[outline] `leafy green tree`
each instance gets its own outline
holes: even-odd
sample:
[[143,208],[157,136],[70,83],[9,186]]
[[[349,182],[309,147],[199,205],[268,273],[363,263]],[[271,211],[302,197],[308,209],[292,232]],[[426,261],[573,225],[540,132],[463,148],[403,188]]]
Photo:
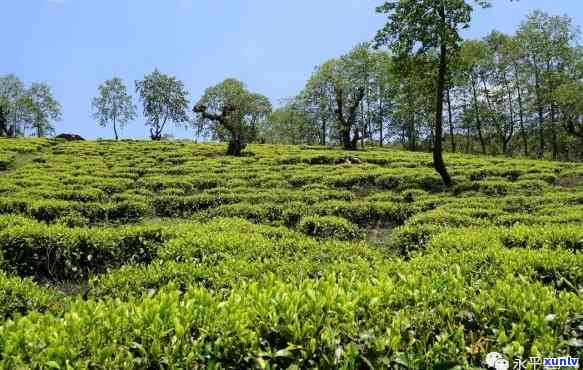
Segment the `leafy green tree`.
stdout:
[[[553,158],[557,159],[560,153],[568,155],[569,135],[560,124],[560,109],[552,94],[561,84],[578,78],[580,54],[575,43],[577,32],[569,18],[551,16],[541,12],[533,12],[521,26],[515,36],[494,32],[482,40],[471,40],[463,42],[451,72],[456,76],[453,81],[453,99],[462,110],[458,117],[463,119],[469,143],[471,133],[478,141],[482,153],[491,152],[511,155],[516,148],[521,147],[525,156],[529,155],[534,147],[539,157],[543,156],[547,148],[551,145]],[[472,115],[474,123],[468,120]]]
[[267,125],[261,135],[267,142],[271,143],[290,144],[294,145],[301,144],[308,144],[312,145],[320,142],[320,134],[319,127],[311,124],[309,115],[303,108],[301,104],[302,102],[297,99],[291,99],[284,106],[273,111],[269,116]]
[[298,96],[294,98],[296,107],[300,107],[305,114],[307,121],[306,126],[310,126],[319,132],[320,145],[327,145],[329,136],[335,122],[334,99],[332,95],[333,91],[333,87],[330,80],[322,78],[322,76],[319,72],[321,67],[318,67],[315,72],[308,81],[305,87]]
[[504,48],[506,59],[510,66],[510,76],[509,80],[515,91],[515,99],[517,106],[517,113],[521,139],[522,143],[524,156],[529,156],[529,144],[527,126],[527,111],[525,103],[527,98],[525,85],[526,86],[527,75],[522,61],[525,56],[525,52],[516,36],[512,36],[505,40],[507,40]]
[[257,136],[258,128],[265,123],[272,109],[268,98],[260,94],[250,92],[242,82],[235,79],[227,79],[221,83],[207,89],[192,110],[197,115],[196,124],[201,132],[221,141],[229,141],[227,155],[240,156],[248,143],[255,140]]
[[98,95],[92,100],[92,115],[101,127],[106,127],[110,121],[112,124],[115,140],[118,140],[118,128],[123,129],[127,123],[136,118],[136,108],[132,101],[132,97],[127,93],[127,89],[120,78],[115,77],[101,84],[98,89]]
[[326,145],[326,135],[333,125],[333,133],[345,150],[356,150],[358,142],[371,138],[372,111],[375,70],[375,54],[367,43],[358,45],[346,55],[328,61],[319,66],[311,77],[301,96],[307,104],[308,110],[321,125],[321,143]]
[[[258,93],[251,93],[249,101],[249,123],[250,127],[249,142],[257,142],[260,138],[259,134],[263,130],[265,125],[269,124],[268,119],[272,111],[273,107],[268,97]],[[245,117],[242,121],[245,122]]]
[[0,135],[15,137],[19,135],[25,135],[27,130],[33,130],[38,137],[50,134],[54,131],[53,122],[60,120],[62,116],[60,105],[53,95],[50,87],[45,83],[33,83],[28,90],[17,76],[11,74],[0,77]]
[[26,93],[25,107],[27,106],[31,116],[31,127],[36,133],[37,137],[45,136],[54,132],[54,128],[52,122],[61,120],[62,114],[60,105],[53,96],[50,87],[45,83],[33,83]]
[[150,135],[152,140],[162,140],[164,130],[168,122],[173,122],[178,125],[182,124],[186,125],[189,121],[188,110],[188,94],[183,82],[174,77],[161,73],[157,68],[154,72],[146,76],[143,80],[135,82],[136,90],[143,105],[143,112],[146,119],[146,125],[150,127]]
[[[420,0],[416,1],[404,0],[394,0],[385,3],[377,8],[377,12],[387,14],[388,21],[384,28],[378,31],[376,38],[377,45],[387,45],[398,55],[409,54],[417,50],[421,52],[432,50],[438,50],[439,62],[436,84],[437,91],[433,139],[433,159],[435,168],[442,178],[445,185],[449,187],[453,183],[444,162],[442,148],[444,98],[449,65],[448,60],[451,50],[457,48],[461,41],[460,30],[469,27],[473,7],[464,0]],[[476,2],[482,6],[487,6],[489,2],[482,0]]]
[[4,76],[0,76],[0,108],[2,112],[4,123],[1,134],[5,136],[15,136],[23,131],[22,122],[22,104],[26,90],[23,84],[19,78],[12,74],[9,74]]
[[524,63],[530,75],[529,82],[529,88],[533,96],[533,103],[536,113],[538,124],[538,156],[543,158],[547,144],[547,137],[550,136],[553,155],[554,160],[558,155],[559,148],[558,135],[558,114],[556,105],[552,100],[553,94],[557,87],[571,78],[566,67],[573,63],[575,49],[571,46],[578,36],[578,31],[573,27],[571,18],[559,16],[552,16],[541,11],[535,11],[529,15],[526,21],[522,23],[517,33],[517,37],[525,53]]
[[8,100],[3,97],[0,97],[0,136],[9,136],[10,133],[8,125],[9,108],[9,104]]
[[583,140],[583,81],[573,81],[561,85],[554,93],[553,98],[559,105],[562,111],[565,129],[571,134]]
[[[371,82],[371,90],[369,94],[372,100],[372,106],[369,106],[371,114],[369,118],[377,124],[375,130],[378,135],[378,144],[382,147],[387,136],[387,127],[392,121],[392,112],[396,107],[396,102],[398,94],[399,84],[398,78],[392,56],[386,52],[377,52],[373,54],[373,78]],[[372,133],[372,129],[368,131]]]
[[494,31],[487,36],[486,39],[490,53],[488,69],[488,75],[483,77],[484,93],[488,107],[488,116],[492,125],[493,130],[501,148],[502,154],[511,154],[512,147],[509,145],[513,139],[516,126],[517,116],[516,108],[515,89],[510,82],[513,77],[512,60],[512,50],[515,46],[510,36]]
[[432,140],[432,131],[429,122],[433,119],[431,114],[434,104],[434,93],[433,73],[435,62],[435,56],[429,53],[414,55],[402,55],[394,59],[391,69],[390,75],[396,76],[396,93],[394,105],[392,112],[392,122],[389,126],[389,133],[391,137],[396,138],[406,148],[413,151],[422,147],[422,138],[428,138]]
[[367,94],[374,69],[373,68],[372,54],[368,44],[361,44],[356,47],[349,53],[343,56],[337,61],[332,61],[323,67],[324,78],[331,80],[334,91],[335,112],[339,130],[340,140],[345,150],[353,150],[357,149],[358,141],[365,138],[367,134],[363,123],[364,119],[361,119],[359,124],[359,108],[361,117],[364,112],[361,105]]

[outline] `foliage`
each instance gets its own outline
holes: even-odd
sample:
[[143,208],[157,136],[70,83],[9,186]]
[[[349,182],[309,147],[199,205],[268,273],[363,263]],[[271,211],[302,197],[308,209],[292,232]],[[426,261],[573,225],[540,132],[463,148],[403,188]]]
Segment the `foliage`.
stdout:
[[167,123],[172,122],[179,124],[187,123],[189,120],[187,112],[188,106],[188,93],[185,88],[183,83],[174,77],[162,73],[157,69],[142,80],[135,82],[136,91],[143,105],[143,113],[147,120],[145,125],[150,126],[150,135],[153,140],[161,140]]
[[346,368],[398,366],[433,368],[440,366],[479,367],[488,352],[502,351],[509,357],[580,355],[578,323],[583,285],[582,259],[583,168],[580,164],[453,154],[446,157],[457,187],[447,191],[431,168],[432,158],[428,153],[371,148],[356,153],[315,146],[250,145],[253,156],[224,156],[226,145],[123,140],[71,142],[42,139],[2,139],[0,153],[15,161],[23,154],[34,159],[18,166],[9,165],[7,176],[0,177],[0,368],[80,367],[127,368],[161,367],[307,367]]
[[[386,26],[377,33],[376,44],[388,46],[391,52],[366,50],[365,45],[358,45],[349,54],[326,61],[317,67],[304,88],[295,96],[287,100],[285,106],[273,115],[274,125],[267,131],[267,140],[276,143],[343,145],[346,141],[344,124],[352,121],[338,117],[337,91],[343,91],[344,114],[355,106],[356,115],[351,128],[351,139],[358,135],[361,146],[396,144],[413,151],[431,149],[437,144],[436,121],[442,119],[443,150],[455,152],[514,155],[568,160],[581,159],[579,129],[581,116],[576,106],[578,85],[582,78],[583,54],[579,41],[579,31],[571,18],[534,11],[528,16],[515,33],[507,34],[494,31],[482,39],[462,41],[460,34],[470,23],[473,5],[486,6],[487,2],[454,1],[438,2],[390,1],[378,8],[387,18]],[[436,74],[440,66],[441,40],[446,48],[441,113],[437,114],[436,98],[438,94]],[[442,2],[447,23],[446,33],[443,38],[439,13]],[[365,89],[360,104],[352,104],[359,100],[361,89]]]
[[[456,49],[461,41],[460,30],[469,27],[471,17],[472,7],[463,0],[429,0],[416,2],[406,1],[394,1],[386,2],[377,8],[377,12],[387,14],[388,20],[385,27],[378,32],[376,38],[377,45],[387,45],[399,56],[408,56],[414,52],[425,53],[429,51],[437,51],[439,60],[437,71],[436,88],[437,94],[434,125],[432,130],[433,152],[434,167],[447,187],[451,187],[452,181],[444,163],[442,151],[443,114],[446,85],[446,80],[449,73],[450,63],[449,59],[450,49]],[[476,0],[480,5],[486,6],[490,3],[486,0]]]
[[235,79],[228,79],[217,85],[206,89],[204,94],[195,106],[194,111],[198,117],[198,128],[200,132],[210,134],[213,138],[229,142],[227,153],[231,155],[239,156],[248,143],[256,140],[261,127],[265,125],[266,120],[272,109],[268,98],[260,94],[249,92],[243,83]]
[[317,144],[319,139],[319,133],[317,129],[309,123],[309,115],[302,110],[301,103],[293,101],[284,106],[275,110],[269,115],[267,124],[262,129],[259,137],[269,143],[276,143],[296,145],[302,143]]
[[32,130],[37,137],[46,136],[54,132],[53,122],[61,119],[62,114],[60,105],[53,96],[51,89],[46,83],[34,83],[27,89],[21,81],[14,75],[6,75],[0,77],[0,136],[16,136],[20,135],[24,136],[27,130]]
[[101,84],[98,89],[100,93],[92,100],[93,118],[95,118],[100,126],[104,127],[110,122],[112,123],[115,139],[118,140],[118,133],[117,128],[122,129],[127,123],[135,118],[136,114],[136,108],[132,101],[132,97],[127,93],[127,89],[120,78],[115,77]]
[[376,104],[380,109],[390,98],[387,77],[387,67],[391,60],[383,53],[371,50],[370,44],[358,44],[353,50],[337,59],[327,61],[318,67],[307,83],[306,87],[294,101],[294,110],[305,114],[313,123],[305,128],[306,134],[311,131],[319,133],[321,143],[326,145],[326,138],[330,131],[338,140],[345,150],[355,150],[359,141],[372,138],[372,121],[382,119],[382,111],[379,118],[374,115]]
[[51,121],[57,121],[61,119],[62,114],[60,105],[53,96],[50,87],[45,83],[33,83],[27,92],[26,99],[31,115],[31,121],[32,127],[36,132],[37,137],[47,136],[48,133],[54,132],[54,128],[51,123]]
[[64,295],[44,289],[30,280],[18,278],[8,277],[4,273],[0,273],[0,325],[9,319],[15,319],[19,316],[23,316],[33,311],[42,312],[50,311],[55,312],[59,312],[63,305]]
[[306,234],[315,237],[326,239],[335,238],[341,240],[349,240],[357,238],[359,233],[358,228],[351,224],[343,218],[332,216],[310,216],[302,219],[298,226],[299,229]]
[[567,131],[573,135],[583,139],[583,125],[582,121],[583,113],[583,98],[582,94],[583,90],[583,83],[577,81],[563,84],[555,93],[554,98],[562,108],[565,120],[564,124]]

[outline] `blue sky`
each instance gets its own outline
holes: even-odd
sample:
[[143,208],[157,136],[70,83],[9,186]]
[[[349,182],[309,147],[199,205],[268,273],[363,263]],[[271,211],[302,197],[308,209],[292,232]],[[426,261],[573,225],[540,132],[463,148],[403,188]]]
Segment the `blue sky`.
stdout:
[[[193,103],[207,87],[230,77],[240,78],[253,90],[265,94],[276,104],[283,98],[294,95],[301,89],[315,66],[327,59],[347,52],[358,42],[370,40],[385,19],[373,11],[380,1],[370,0],[50,0],[0,0],[2,51],[0,74],[14,73],[26,83],[41,81],[49,83],[63,107],[64,119],[56,124],[57,132],[78,133],[88,138],[111,137],[111,130],[98,127],[90,117],[90,102],[101,82],[114,76],[122,77],[133,93],[134,81],[157,68],[184,81]],[[472,29],[466,31],[466,37],[481,37],[493,29],[512,33],[528,13],[535,9],[542,9],[552,14],[572,16],[576,25],[583,25],[583,0],[522,0],[518,3],[505,0],[493,0],[493,8],[475,12]],[[141,115],[122,132],[124,137],[144,138],[147,132]],[[172,128],[171,132],[180,137],[193,137],[192,132]]]

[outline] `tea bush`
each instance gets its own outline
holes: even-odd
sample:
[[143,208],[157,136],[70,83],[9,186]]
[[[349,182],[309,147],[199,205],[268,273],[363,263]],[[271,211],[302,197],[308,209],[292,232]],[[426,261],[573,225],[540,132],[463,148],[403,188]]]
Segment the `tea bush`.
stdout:
[[583,267],[583,168],[581,164],[449,154],[445,158],[455,183],[453,189],[445,189],[434,172],[430,153],[371,148],[349,153],[337,149],[312,146],[249,145],[249,155],[238,159],[224,156],[224,144],[197,144],[187,141],[96,141],[74,142],[33,139],[1,139],[0,150],[0,368],[212,368],[417,368],[480,368],[487,353],[494,351],[513,357],[583,356]]
[[56,313],[61,311],[64,307],[64,295],[41,288],[31,280],[9,277],[0,272],[0,324],[9,319],[15,319],[19,316],[25,315],[32,311],[42,312],[51,311]]
[[[203,288],[189,287],[182,296],[173,284],[151,298],[146,297],[137,302],[106,301],[73,303],[62,320],[51,315],[31,313],[25,321],[9,322],[0,328],[3,367],[31,366],[36,367],[58,366],[122,368],[157,367],[168,362],[181,367],[216,366],[220,364],[225,367],[287,366],[294,364],[310,367],[332,367],[353,368],[401,363],[406,359],[410,367],[432,367],[455,363],[468,367],[478,360],[457,350],[458,345],[474,345],[472,338],[480,337],[490,339],[479,344],[484,353],[498,347],[507,348],[508,355],[522,355],[526,349],[519,344],[526,337],[534,338],[529,352],[555,354],[568,348],[561,323],[569,319],[570,312],[582,309],[581,300],[570,293],[560,293],[561,306],[556,307],[556,296],[551,289],[535,283],[526,283],[511,277],[500,279],[491,290],[478,291],[466,286],[463,278],[456,272],[441,272],[439,279],[406,274],[410,280],[398,281],[388,278],[380,278],[374,282],[359,282],[344,278],[326,277],[318,281],[307,280],[299,284],[289,284],[273,278],[267,285],[244,284],[225,299],[218,298]],[[460,303],[472,300],[473,304],[467,314],[460,316]],[[493,318],[492,311],[501,313]],[[447,292],[438,288],[448,286]]]
[[48,226],[34,222],[4,228],[0,233],[1,254],[5,271],[25,277],[29,276],[46,279],[59,280],[75,279],[86,275],[90,272],[104,271],[108,267],[118,266],[132,261],[145,263],[150,261],[156,256],[157,251],[163,240],[162,230],[158,227],[131,227],[94,229],[84,228],[71,228],[61,225]]
[[343,218],[332,216],[310,216],[302,219],[298,227],[303,233],[314,237],[326,239],[333,238],[341,240],[350,240],[358,238],[359,234],[358,228]]

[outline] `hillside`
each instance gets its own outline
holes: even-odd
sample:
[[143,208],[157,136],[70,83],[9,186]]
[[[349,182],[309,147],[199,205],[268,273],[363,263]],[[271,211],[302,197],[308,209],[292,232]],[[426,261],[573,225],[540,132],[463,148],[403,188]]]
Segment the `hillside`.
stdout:
[[377,149],[349,152],[317,147],[250,145],[244,158],[224,156],[226,146],[185,142],[95,141],[70,143],[41,139],[0,139],[0,263],[0,368],[346,368],[381,368],[390,365],[413,368],[479,367],[489,352],[501,352],[510,357],[583,356],[583,164],[448,154],[445,158],[456,185],[452,190],[444,189],[427,153]]

